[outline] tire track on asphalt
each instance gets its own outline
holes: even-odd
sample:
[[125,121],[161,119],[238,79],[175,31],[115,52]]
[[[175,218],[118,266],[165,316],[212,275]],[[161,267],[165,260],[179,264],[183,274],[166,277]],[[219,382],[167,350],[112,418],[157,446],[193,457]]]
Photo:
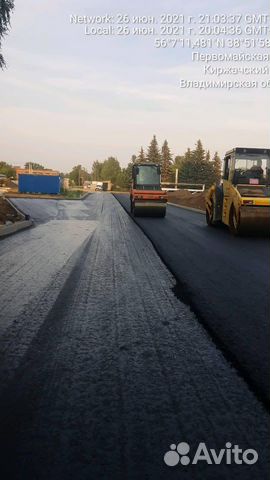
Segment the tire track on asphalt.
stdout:
[[[264,407],[269,411],[269,381],[268,377],[269,363],[269,348],[266,352],[266,341],[261,349],[263,354],[260,355],[260,362],[256,364],[263,366],[264,375],[261,374],[262,368],[254,367],[252,362],[249,360],[245,351],[247,347],[243,339],[243,335],[239,338],[240,333],[245,327],[244,319],[246,318],[245,302],[241,306],[238,298],[239,276],[239,265],[235,265],[231,262],[228,263],[231,268],[230,283],[235,285],[234,292],[235,297],[229,297],[229,300],[232,305],[236,305],[239,317],[243,319],[241,323],[237,322],[237,332],[238,336],[234,339],[235,325],[231,324],[231,333],[228,327],[223,331],[219,322],[218,327],[213,322],[209,320],[210,314],[206,315],[210,302],[202,299],[202,295],[197,286],[197,295],[199,291],[200,300],[198,300],[194,286],[190,278],[187,282],[187,274],[183,275],[179,266],[179,259],[185,257],[190,258],[189,250],[190,246],[190,242],[186,241],[181,243],[183,249],[182,256],[175,258],[175,265],[173,262],[169,252],[165,251],[165,247],[170,246],[172,251],[175,251],[175,237],[169,239],[168,235],[165,239],[171,243],[165,243],[160,241],[160,235],[155,236],[155,229],[152,233],[139,219],[130,215],[127,195],[122,196],[115,194],[115,197],[130,217],[139,227],[149,240],[159,257],[177,281],[173,290],[177,298],[188,306],[198,319],[218,348],[246,382],[250,389],[262,403]],[[249,331],[249,357],[252,358],[258,353],[259,348],[257,344],[262,343],[262,333],[257,341],[257,331],[252,336]],[[202,245],[198,240],[194,239],[193,230],[198,226],[191,216],[190,222],[185,222],[185,231],[188,232],[187,238],[192,239],[193,247],[201,249]],[[269,326],[267,311],[265,311],[265,315],[260,328],[260,333],[263,331],[267,332],[264,336],[268,338]],[[198,278],[204,278],[206,265],[195,268]],[[175,219],[172,220],[172,212],[170,209],[170,219],[171,223],[167,225],[168,230],[175,236],[174,225]],[[212,283],[214,289],[219,283],[221,288],[225,287],[218,279],[217,283],[214,275]],[[216,304],[224,305],[224,295],[220,293],[219,300]],[[216,319],[218,314],[217,308],[211,311],[211,315]],[[208,277],[208,293],[212,291]],[[244,353],[238,353],[237,344],[240,350],[244,349]],[[227,335],[230,334],[231,341],[229,343]],[[258,275],[254,279],[254,283],[257,283]],[[221,246],[220,253],[221,258],[223,254]],[[265,358],[265,365],[261,360]],[[229,319],[223,319],[223,323]],[[217,273],[220,273],[217,266]]]
[[[267,478],[268,442],[267,422],[268,416],[236,372],[229,366],[189,309],[176,299],[172,291],[174,280],[154,251],[151,244],[114,198],[108,195],[97,195],[89,202],[85,201],[84,205],[95,206],[95,212],[99,212],[98,226],[90,239],[86,242],[53,306],[29,347],[13,379],[7,386],[0,399],[0,421],[6,436],[2,452],[9,475],[5,477],[47,480],[71,479],[128,480],[148,479],[173,480],[182,476],[188,480],[199,479],[254,480]],[[257,448],[261,459],[256,466],[214,466],[202,465],[197,469],[170,469],[163,463],[163,456],[172,442],[187,441],[194,447],[199,441],[206,441],[211,448],[222,448],[227,440],[245,447]]]

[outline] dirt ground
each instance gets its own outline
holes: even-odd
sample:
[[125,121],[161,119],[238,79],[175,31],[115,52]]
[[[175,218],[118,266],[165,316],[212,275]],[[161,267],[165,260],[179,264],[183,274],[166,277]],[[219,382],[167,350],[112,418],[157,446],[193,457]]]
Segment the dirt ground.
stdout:
[[19,198],[46,199],[65,199],[65,197],[66,196],[58,194],[60,195],[41,194],[31,194],[14,192],[10,192],[6,194],[7,199],[8,198]]
[[12,208],[8,202],[3,198],[0,197],[0,224],[4,225],[5,224],[9,221],[13,223],[21,220],[21,217],[17,214],[16,210]]
[[186,190],[181,190],[183,191],[172,192],[168,192],[168,200],[169,202],[181,205],[199,209],[204,211],[205,209],[205,192],[197,192],[192,194],[192,193]]

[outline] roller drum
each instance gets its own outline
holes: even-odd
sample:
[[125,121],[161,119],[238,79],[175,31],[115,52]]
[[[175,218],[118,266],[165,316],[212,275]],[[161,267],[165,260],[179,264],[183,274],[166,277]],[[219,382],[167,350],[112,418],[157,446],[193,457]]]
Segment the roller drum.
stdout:
[[143,201],[137,202],[135,201],[133,210],[134,216],[138,216],[159,217],[165,217],[166,213],[166,203],[157,202],[153,201],[153,202],[146,201],[142,202]]
[[270,206],[241,206],[240,211],[239,226],[238,233],[242,234],[243,233],[261,233],[270,234]]

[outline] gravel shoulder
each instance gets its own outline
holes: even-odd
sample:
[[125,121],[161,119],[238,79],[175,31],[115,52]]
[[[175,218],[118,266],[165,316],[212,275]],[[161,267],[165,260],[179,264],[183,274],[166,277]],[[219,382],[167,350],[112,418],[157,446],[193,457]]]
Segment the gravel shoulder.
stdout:
[[205,212],[205,192],[198,192],[192,193],[186,190],[181,191],[180,189],[179,191],[175,192],[168,192],[168,202],[182,206],[185,206],[191,208],[195,208]]

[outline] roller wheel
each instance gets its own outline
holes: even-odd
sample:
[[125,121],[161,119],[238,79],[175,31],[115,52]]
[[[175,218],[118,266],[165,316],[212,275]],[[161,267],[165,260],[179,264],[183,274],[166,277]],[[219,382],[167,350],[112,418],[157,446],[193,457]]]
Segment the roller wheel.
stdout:
[[132,212],[134,217],[137,217],[138,215],[138,209],[136,209],[136,208],[133,204],[133,207]]
[[206,210],[206,221],[208,226],[213,226],[215,225],[214,218],[214,205],[212,200],[210,205],[209,212],[207,208]]
[[136,213],[136,208],[133,200],[131,200],[130,205],[130,209],[131,213],[133,216],[137,216]]
[[235,235],[239,235],[240,229],[240,219],[236,212],[235,208],[232,207],[230,213],[230,223],[229,225],[231,233],[232,233]]

